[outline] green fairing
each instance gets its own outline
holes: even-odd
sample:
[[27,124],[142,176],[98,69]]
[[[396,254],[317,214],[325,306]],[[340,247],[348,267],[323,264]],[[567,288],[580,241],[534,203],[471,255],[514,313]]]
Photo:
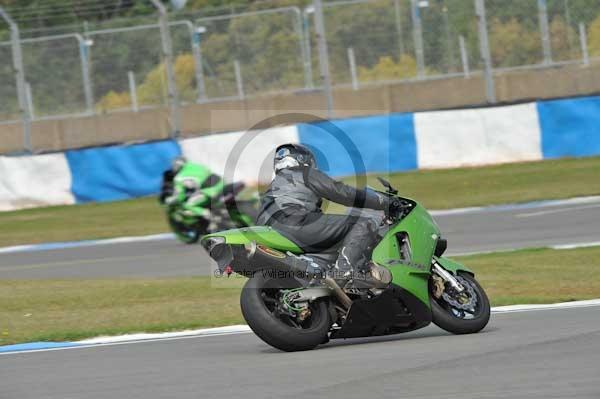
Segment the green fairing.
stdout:
[[225,238],[227,244],[246,244],[254,241],[258,244],[264,245],[270,248],[285,251],[289,251],[297,254],[303,252],[296,244],[283,236],[272,228],[267,226],[255,226],[257,227],[252,227],[222,231],[205,236],[205,238],[216,237],[221,237]]
[[459,271],[461,271],[469,273],[474,276],[474,272],[467,267],[463,265],[448,258],[442,257],[435,257],[435,258],[442,267],[447,270],[455,274]]
[[[417,204],[407,217],[402,220],[388,231],[380,243],[374,250],[372,257],[373,261],[388,268],[392,274],[394,284],[398,285],[407,290],[429,306],[429,297],[428,282],[430,274],[431,262],[437,240],[440,235],[440,230],[429,214],[424,208]],[[396,233],[408,232],[412,250],[412,258],[410,262],[401,262]]]
[[[186,180],[190,179],[195,181],[198,187],[201,187],[202,185],[212,173],[209,168],[199,164],[188,162],[183,167],[177,174],[174,180],[175,189],[178,194],[178,199],[182,202],[185,198],[185,187],[183,183]],[[216,185],[200,189],[208,198],[215,198],[222,193],[224,186],[222,178]]]

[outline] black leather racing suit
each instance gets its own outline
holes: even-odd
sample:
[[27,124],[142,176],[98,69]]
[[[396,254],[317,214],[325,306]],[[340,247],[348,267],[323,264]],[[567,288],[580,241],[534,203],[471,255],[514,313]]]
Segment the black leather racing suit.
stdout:
[[324,199],[347,206],[385,210],[389,205],[388,198],[373,191],[364,189],[357,189],[335,180],[316,169],[308,167],[283,169],[277,172],[272,182],[262,197],[261,207],[257,221],[257,225],[269,225],[294,242],[307,252],[320,252],[336,247],[341,243],[337,265],[341,272],[360,269],[365,263],[363,257],[366,249],[374,243],[378,221],[372,218],[343,215],[324,214],[321,210],[322,199]]

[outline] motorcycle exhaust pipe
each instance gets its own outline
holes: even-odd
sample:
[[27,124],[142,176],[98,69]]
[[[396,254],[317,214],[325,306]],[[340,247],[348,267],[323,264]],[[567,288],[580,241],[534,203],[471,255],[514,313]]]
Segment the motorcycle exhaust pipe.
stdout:
[[245,245],[247,253],[247,258],[255,268],[269,267],[274,269],[292,273],[303,278],[315,278],[320,280],[331,289],[339,301],[345,309],[349,309],[352,303],[352,301],[334,279],[325,275],[325,273],[317,263],[306,257],[281,252],[256,243],[255,241]]
[[326,277],[323,281],[329,288],[333,290],[334,293],[344,308],[348,310],[352,304],[352,300],[348,296],[335,281],[332,277]]
[[308,258],[278,251],[254,242],[245,245],[248,260],[253,268],[259,269],[266,268],[288,272],[296,276],[304,278],[323,278],[324,272],[318,264]]

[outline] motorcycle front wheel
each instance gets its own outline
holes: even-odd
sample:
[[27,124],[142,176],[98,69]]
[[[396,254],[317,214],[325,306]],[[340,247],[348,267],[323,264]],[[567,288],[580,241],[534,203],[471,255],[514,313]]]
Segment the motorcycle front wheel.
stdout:
[[168,222],[173,232],[180,241],[187,244],[193,244],[197,242],[204,235],[208,233],[206,230],[206,226],[202,226],[198,223],[189,226],[175,220],[173,218],[171,215],[168,215]]
[[455,293],[446,293],[438,298],[431,294],[431,304],[433,323],[439,327],[449,332],[456,334],[466,334],[479,332],[488,324],[490,316],[490,305],[488,297],[483,289],[472,275],[459,272],[457,279],[465,288],[465,293],[458,295]]
[[323,300],[314,301],[309,305],[310,315],[301,321],[296,317],[290,316],[283,307],[281,301],[282,291],[300,287],[300,282],[292,278],[281,279],[271,278],[268,273],[259,271],[246,282],[241,294],[240,301],[243,317],[256,335],[268,344],[280,350],[289,352],[309,350],[327,341],[331,322],[327,302]]

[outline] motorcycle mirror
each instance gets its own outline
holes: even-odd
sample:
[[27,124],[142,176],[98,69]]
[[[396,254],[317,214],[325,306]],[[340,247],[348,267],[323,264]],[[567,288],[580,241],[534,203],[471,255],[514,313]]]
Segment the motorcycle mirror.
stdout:
[[388,193],[392,194],[394,195],[398,193],[398,190],[394,189],[391,185],[390,182],[378,176],[377,178],[382,185],[387,189]]

